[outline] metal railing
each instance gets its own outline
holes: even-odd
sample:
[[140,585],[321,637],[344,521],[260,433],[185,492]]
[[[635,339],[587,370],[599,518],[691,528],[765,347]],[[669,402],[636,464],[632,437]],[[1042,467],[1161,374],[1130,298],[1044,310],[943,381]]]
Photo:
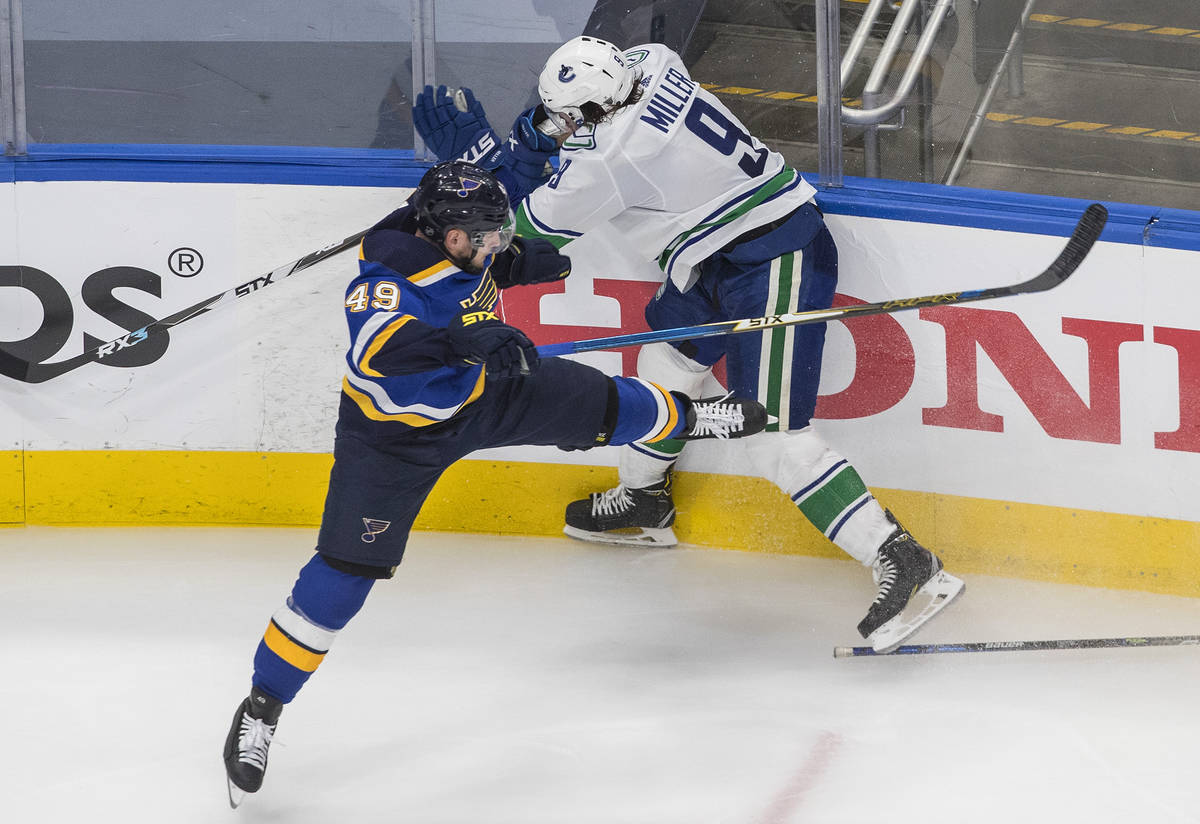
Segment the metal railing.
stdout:
[[970,125],[961,142],[942,182],[946,185],[954,185],[976,137],[1007,68],[1010,86],[1008,91],[1012,97],[1020,96],[1022,89],[1022,43],[1025,26],[1036,0],[1028,0],[1003,56],[994,70],[978,105],[972,114]]
[[[880,171],[879,130],[903,128],[903,115],[913,89],[932,50],[939,31],[954,7],[954,0],[935,0],[933,8],[924,14],[928,0],[909,0],[901,4],[880,52],[876,58],[862,92],[862,108],[851,108],[841,104],[842,87],[851,75],[883,6],[891,0],[871,0],[852,37],[844,58],[837,62],[840,30],[837,0],[816,0],[818,27],[818,87],[819,107],[825,110],[826,128],[818,124],[820,141],[840,140],[842,122],[864,126],[864,166],[866,177],[879,177]],[[885,102],[884,89],[896,58],[915,19],[922,29],[918,42],[894,93]],[[837,63],[836,85],[833,76],[823,78],[819,71],[826,61]],[[840,185],[840,151],[836,182],[827,181],[823,165],[821,179],[828,185]],[[881,125],[899,112],[901,123],[889,126]]]

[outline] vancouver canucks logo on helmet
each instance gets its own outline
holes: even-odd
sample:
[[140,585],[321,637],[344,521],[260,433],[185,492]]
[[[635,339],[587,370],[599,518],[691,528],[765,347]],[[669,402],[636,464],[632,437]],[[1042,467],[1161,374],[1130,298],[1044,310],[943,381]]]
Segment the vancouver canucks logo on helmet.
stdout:
[[576,77],[573,67],[566,65],[561,65],[558,77],[558,81],[566,83],[571,81]]
[[466,198],[473,191],[482,186],[482,181],[476,179],[464,177],[459,177],[460,187],[455,194],[462,198]]

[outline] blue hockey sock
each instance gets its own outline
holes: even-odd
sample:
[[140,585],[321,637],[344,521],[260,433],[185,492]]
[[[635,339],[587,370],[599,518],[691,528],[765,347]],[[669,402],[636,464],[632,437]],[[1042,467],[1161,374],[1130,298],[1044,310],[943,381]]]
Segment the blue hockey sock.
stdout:
[[634,442],[657,442],[671,437],[682,431],[685,425],[685,407],[680,400],[658,385],[638,378],[612,377],[618,392],[618,415],[610,443],[616,445]]
[[322,661],[337,634],[361,608],[375,580],[332,569],[318,554],[302,569],[287,601],[272,617],[254,656],[253,685],[286,703],[291,701]]

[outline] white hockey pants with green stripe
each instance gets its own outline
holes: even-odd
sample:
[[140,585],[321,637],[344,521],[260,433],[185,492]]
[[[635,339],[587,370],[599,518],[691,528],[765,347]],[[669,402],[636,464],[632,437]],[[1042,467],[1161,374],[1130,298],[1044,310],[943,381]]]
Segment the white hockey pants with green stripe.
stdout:
[[[867,566],[874,562],[878,549],[895,529],[852,465],[843,457],[830,449],[810,425],[795,431],[766,432],[722,445],[723,449],[742,449],[759,476],[771,481],[788,495],[809,521],[838,547]],[[712,370],[687,358],[666,343],[644,346],[638,360],[638,375],[667,388],[694,396],[701,394]],[[649,448],[645,445],[622,447],[619,461],[620,483],[631,488],[645,488],[661,481],[677,459],[683,442],[673,442]]]

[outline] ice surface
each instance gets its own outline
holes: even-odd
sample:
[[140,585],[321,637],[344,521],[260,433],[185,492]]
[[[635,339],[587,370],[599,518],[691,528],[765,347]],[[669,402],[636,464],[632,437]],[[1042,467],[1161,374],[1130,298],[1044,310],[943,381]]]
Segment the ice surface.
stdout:
[[[396,579],[381,583],[280,722],[264,787],[237,811],[228,810],[220,752],[234,709],[247,692],[252,653],[270,615],[282,602],[315,541],[315,530],[234,528],[0,529],[0,620],[6,644],[0,694],[0,820],[7,822],[170,822],[418,822],[422,824],[664,824],[919,823],[1200,821],[1200,647],[832,659],[832,647],[862,643],[853,629],[874,594],[869,572],[851,562],[699,549],[627,549],[548,539],[424,533],[415,535]],[[1188,634],[1200,633],[1200,600],[966,576],[967,593],[915,639],[921,642]]]

